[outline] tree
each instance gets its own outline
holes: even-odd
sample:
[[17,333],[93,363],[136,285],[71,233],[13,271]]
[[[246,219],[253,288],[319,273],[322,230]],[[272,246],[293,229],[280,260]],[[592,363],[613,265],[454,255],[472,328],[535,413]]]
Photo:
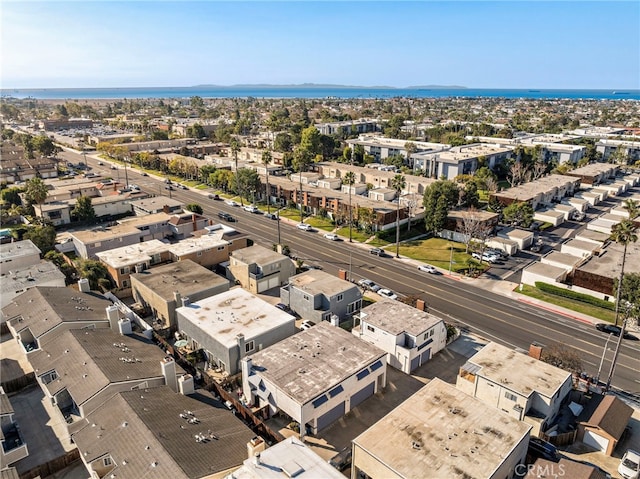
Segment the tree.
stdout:
[[44,135],[39,135],[34,137],[32,142],[34,149],[44,156],[50,156],[55,152],[56,148],[52,140],[48,137]]
[[407,166],[408,166],[414,170],[416,170],[411,162],[411,155],[415,153],[417,151],[417,147],[415,143],[411,142],[407,142],[404,144],[404,148],[406,152],[406,160]]
[[259,190],[261,186],[260,178],[258,174],[255,170],[247,168],[240,168],[235,175],[233,189],[240,195],[242,203],[243,194],[247,198],[245,199],[253,201],[252,194]]
[[58,252],[54,250],[51,250],[44,255],[45,259],[55,264],[58,268],[65,276],[65,283],[68,285],[73,283],[76,279],[77,272],[75,268],[70,264],[65,261],[63,254]]
[[[235,185],[236,183],[236,188],[239,188],[240,184],[238,177],[238,154],[240,150],[240,145],[237,138],[233,137],[230,142],[230,149],[232,153],[234,159],[235,169],[236,180]],[[242,195],[241,189],[240,191],[237,191],[240,196],[241,204],[243,204]]]
[[[626,273],[623,278],[621,295],[620,297],[621,301],[625,306],[625,315],[629,317],[637,319],[640,318],[640,273]],[[614,291],[617,291],[619,280],[617,277],[614,283]]]
[[615,324],[618,325],[618,323],[622,290],[622,285],[626,260],[628,244],[637,242],[638,238],[637,232],[638,228],[630,219],[626,219],[612,227],[611,239],[617,243],[623,245],[622,261],[616,294],[615,319]]
[[92,201],[90,197],[86,196],[80,196],[77,200],[74,208],[71,213],[73,217],[76,217],[80,222],[84,222],[88,223],[94,221],[96,217],[95,211],[92,205]]
[[313,158],[321,153],[321,135],[316,127],[313,125],[303,129],[301,133],[301,138],[299,146],[301,149],[306,150],[311,158]]
[[303,200],[302,177],[302,173],[307,170],[309,164],[311,164],[313,158],[312,151],[308,148],[298,145],[294,151],[293,163],[294,169],[298,172],[299,178],[299,189],[300,217],[300,222],[303,223]]
[[189,211],[196,214],[201,215],[203,214],[203,210],[202,206],[196,203],[189,203],[191,204],[187,204],[185,208]]
[[353,157],[352,155],[353,151],[352,150],[349,146],[347,146],[343,149],[343,153],[342,155],[345,162],[353,163],[352,162]]
[[406,187],[406,180],[404,176],[405,175],[397,174],[391,179],[391,187],[395,190],[396,194],[397,205],[396,212],[396,258],[399,258],[399,244],[400,232],[399,228],[400,212],[400,194]]
[[479,195],[477,185],[474,181],[468,181],[463,190],[461,205],[474,208],[477,208],[479,204]]
[[525,182],[527,174],[527,170],[524,165],[522,161],[515,161],[510,165],[507,176],[507,180],[511,187],[517,186]]
[[275,138],[274,145],[274,149],[279,152],[283,153],[292,151],[293,145],[292,139],[290,134],[286,133],[278,133]]
[[32,226],[24,233],[23,238],[31,240],[40,250],[44,254],[54,249],[56,236],[56,232],[53,226],[48,225],[46,226]]
[[529,203],[525,202],[513,202],[502,210],[503,219],[507,223],[511,223],[528,227],[531,223],[533,219],[534,213],[533,209]]
[[107,289],[111,286],[111,282],[109,279],[109,274],[105,265],[99,261],[85,259],[87,260],[82,259],[77,262],[77,269],[81,278],[85,278],[89,280],[90,288],[93,290],[98,290],[101,285]]
[[486,238],[485,231],[487,228],[478,211],[474,208],[469,208],[466,214],[463,216],[460,229],[465,239],[466,253],[468,253],[471,242],[475,239],[479,239],[483,242]]
[[47,198],[49,189],[42,179],[38,178],[33,178],[26,181],[25,196],[29,203],[34,204],[34,203],[39,205],[43,203]]
[[583,367],[581,357],[578,351],[562,343],[554,343],[543,349],[541,356],[541,361],[573,373],[579,373],[583,371]]
[[269,182],[269,165],[272,160],[272,156],[271,152],[267,150],[262,153],[262,162],[265,167],[266,188],[265,189],[265,197],[267,205],[267,212],[270,213],[270,202],[271,194]]
[[20,189],[22,188],[14,187],[3,189],[0,196],[3,202],[8,205],[14,205],[18,206],[22,205],[21,198],[19,194],[24,190]]
[[344,175],[342,182],[343,184],[348,186],[349,210],[349,242],[352,242],[352,186],[355,182],[355,175],[351,170]]
[[435,234],[443,229],[446,224],[446,220],[449,210],[457,205],[459,198],[459,187],[451,181],[447,180],[439,180],[426,187],[423,196],[423,200],[426,230]]

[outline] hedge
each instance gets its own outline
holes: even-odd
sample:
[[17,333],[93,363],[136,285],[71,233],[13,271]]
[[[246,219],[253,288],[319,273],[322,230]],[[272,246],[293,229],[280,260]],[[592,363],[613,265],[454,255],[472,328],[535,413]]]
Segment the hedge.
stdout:
[[573,291],[542,282],[535,282],[535,287],[541,291],[550,294],[567,298],[586,303],[609,310],[615,310],[615,304],[589,295]]

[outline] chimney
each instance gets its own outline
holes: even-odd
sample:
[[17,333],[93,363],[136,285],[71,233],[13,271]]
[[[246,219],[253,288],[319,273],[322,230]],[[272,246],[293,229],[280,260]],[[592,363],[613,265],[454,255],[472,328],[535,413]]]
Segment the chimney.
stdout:
[[246,353],[245,344],[245,336],[241,333],[236,336],[236,337],[239,350],[239,358],[240,360],[244,357]]
[[425,301],[421,299],[417,299],[416,302],[416,308],[421,311],[425,311]]
[[168,205],[163,205],[163,208],[162,209],[164,213],[169,214],[170,214],[170,210]]
[[261,464],[260,454],[259,452],[255,454],[254,458],[254,462],[255,466],[260,466]]
[[543,346],[535,342],[530,344],[529,351],[529,356],[540,361],[543,350]]
[[132,334],[132,327],[131,320],[128,318],[122,318],[118,323],[119,333],[122,335],[128,335]]
[[260,436],[256,436],[250,440],[247,444],[247,450],[248,458],[253,458],[257,455],[259,455],[262,451],[266,450],[267,444]]
[[119,330],[118,323],[119,319],[119,311],[117,306],[112,305],[107,307],[106,308],[106,314],[110,325],[110,329],[115,332]]
[[197,231],[197,223],[196,214],[192,214],[192,217],[193,231]]
[[190,305],[190,299],[189,297],[185,297],[181,299],[181,305],[182,307],[186,307]]
[[176,307],[180,307],[182,304],[181,300],[181,296],[179,292],[178,291],[174,291],[174,299],[176,306]]
[[330,318],[330,324],[333,326],[339,327],[340,321],[340,319],[338,315],[332,314]]
[[242,388],[244,396],[247,402],[247,404],[252,405],[254,402],[255,397],[251,390],[251,385],[248,380],[249,377],[252,373],[252,361],[250,357],[245,357],[240,360],[241,366],[242,376]]
[[178,378],[178,384],[179,392],[183,395],[189,395],[195,393],[194,381],[193,376],[189,374],[184,374]]
[[89,280],[85,278],[81,278],[78,282],[79,291],[82,292],[90,292],[90,287]]
[[171,388],[174,392],[178,392],[178,388],[176,374],[176,367],[175,362],[171,356],[166,356],[161,362],[161,367],[163,376],[165,380],[165,384]]
[[347,271],[345,270],[340,269],[338,272],[338,277],[343,280],[348,280],[347,277]]

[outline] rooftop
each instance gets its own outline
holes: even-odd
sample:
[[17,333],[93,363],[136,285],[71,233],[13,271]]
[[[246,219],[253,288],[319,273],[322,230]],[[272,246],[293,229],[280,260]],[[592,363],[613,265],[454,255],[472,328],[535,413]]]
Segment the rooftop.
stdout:
[[322,321],[318,325],[287,338],[250,356],[255,370],[262,376],[275,384],[294,400],[301,404],[305,404],[350,376],[355,374],[375,361],[386,356],[385,352],[370,344],[357,338],[341,328],[332,326],[327,321]]
[[513,151],[512,147],[479,143],[454,147],[449,150],[438,153],[438,160],[446,162],[456,162],[474,159],[483,156],[506,153]]
[[275,263],[288,258],[286,256],[258,244],[237,250],[232,253],[233,258],[245,264],[252,264],[265,265]]
[[345,479],[343,475],[298,439],[293,437],[289,437],[283,441],[272,446],[260,453],[260,465],[255,465],[253,458],[244,461],[244,465],[233,473],[234,479],[282,479],[293,476],[297,479]]
[[279,309],[247,291],[240,288],[230,290],[180,308],[176,310],[180,322],[183,318],[194,324],[206,334],[228,347],[232,347],[237,344],[236,336],[242,332],[248,341],[266,332],[291,322],[292,328],[295,321],[295,317]]
[[137,264],[146,261],[150,261],[153,255],[168,251],[170,245],[156,239],[154,239],[142,243],[113,249],[106,251],[96,253],[96,256],[104,263],[114,268],[118,268]]
[[396,336],[404,332],[412,335],[417,336],[439,323],[443,321],[442,318],[437,317],[408,305],[390,300],[380,300],[364,308],[361,313],[361,320],[366,322]]
[[620,168],[616,165],[608,163],[601,163],[597,162],[586,165],[567,172],[567,175],[572,176],[593,176],[619,169]]
[[119,478],[198,479],[239,466],[247,456],[246,444],[256,435],[217,400],[202,389],[189,396],[178,394],[165,386],[151,389],[122,392],[88,416],[88,425],[72,436],[87,463],[110,454],[115,466],[111,473]]
[[430,477],[464,478],[489,477],[519,443],[528,437],[530,426],[488,406],[479,400],[458,391],[455,387],[435,378],[425,386],[360,435],[353,440],[354,444],[363,449],[379,461],[391,468],[402,478],[422,478],[426,470]]
[[580,181],[579,178],[566,175],[551,174],[534,181],[527,183],[496,193],[498,197],[510,198],[519,201],[529,201],[539,194],[549,192],[557,188],[566,186],[568,184],[574,184]]
[[169,209],[182,207],[183,204],[184,203],[176,199],[171,198],[164,196],[157,196],[134,201],[131,202],[132,207],[142,209],[146,211],[162,211],[166,205]]
[[173,300],[173,292],[178,290],[183,297],[202,291],[206,289],[215,288],[224,284],[228,285],[228,280],[214,273],[208,269],[188,259],[160,266],[142,273],[131,274],[131,278],[145,286],[158,295],[169,300]]
[[140,227],[163,223],[167,223],[171,216],[163,212],[141,216],[126,220],[121,221],[118,225],[112,227],[84,230],[71,233],[73,237],[84,243],[92,243],[116,237],[140,233]]
[[290,278],[290,282],[291,286],[309,293],[313,295],[323,294],[328,297],[330,297],[350,289],[358,287],[353,284],[321,270],[311,270],[295,275]]
[[31,240],[25,240],[21,241],[15,241],[10,243],[0,244],[0,265],[10,259],[15,259],[26,256],[33,255],[40,255],[41,251]]
[[202,236],[191,238],[187,238],[182,240],[177,243],[172,244],[167,248],[170,252],[178,257],[181,257],[195,252],[199,252],[219,247],[226,247],[230,242],[217,235],[202,235]]
[[27,267],[11,269],[11,276],[8,271],[5,274],[4,268],[1,274],[0,289],[1,293],[23,290],[45,283],[52,281],[59,280],[64,284],[65,276],[52,262],[42,260],[38,263]]
[[469,359],[468,363],[479,366],[478,375],[500,384],[524,396],[528,396],[535,391],[543,396],[552,397],[572,375],[568,372],[496,343],[491,342]]
[[[51,396],[64,389],[68,390],[76,404],[81,405],[112,383],[143,380],[162,377],[161,362],[166,355],[159,347],[141,335],[134,334],[126,336],[105,328],[91,330],[87,329],[68,330],[62,333],[56,341],[49,341],[39,350],[34,351],[29,358],[37,377],[54,369],[59,377],[46,385]],[[176,366],[177,373],[185,373],[180,366]]]
[[[593,256],[580,266],[579,269],[590,273],[609,278],[616,278],[619,276],[624,246],[611,241],[602,251],[599,256]],[[630,259],[640,257],[640,243],[629,243],[627,247],[627,260],[625,263],[625,274],[636,273],[640,273],[640,261]]]
[[111,306],[111,301],[97,293],[83,293],[70,288],[66,288],[42,286],[37,286],[17,296],[2,309],[2,316],[7,320],[11,320],[12,327],[19,331],[29,328],[34,337],[38,338],[64,322],[107,322],[106,307]]

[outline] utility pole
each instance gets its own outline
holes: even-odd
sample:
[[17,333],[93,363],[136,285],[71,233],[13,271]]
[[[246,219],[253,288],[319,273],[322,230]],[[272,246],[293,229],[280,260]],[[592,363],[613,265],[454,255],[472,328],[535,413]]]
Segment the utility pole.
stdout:
[[625,332],[626,318],[622,320],[620,334],[617,341],[616,346],[613,357],[607,381],[605,390],[609,391],[611,384],[612,379],[614,374],[621,345]]
[[599,382],[601,372],[609,341],[611,338],[612,334],[609,334],[606,341],[603,351],[603,352],[599,366],[598,371],[596,378],[596,384],[600,383]]
[[453,246],[450,242],[450,260],[449,271],[449,275],[453,274],[452,273],[453,255]]

